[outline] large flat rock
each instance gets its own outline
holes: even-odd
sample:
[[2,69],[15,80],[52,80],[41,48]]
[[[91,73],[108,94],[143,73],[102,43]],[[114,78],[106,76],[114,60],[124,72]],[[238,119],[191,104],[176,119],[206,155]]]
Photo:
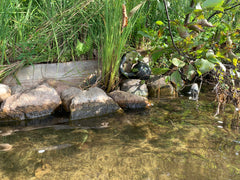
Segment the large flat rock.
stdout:
[[18,120],[32,119],[46,116],[52,114],[57,107],[61,104],[61,100],[60,97],[55,89],[46,85],[42,84],[44,85],[40,85],[36,88],[27,90],[22,93],[18,93],[11,96],[6,99],[1,105],[1,116],[4,118],[10,118]]
[[42,64],[38,64],[22,68],[15,75],[15,77],[11,76],[8,76],[5,80],[4,78],[3,84],[10,85],[8,86],[13,86],[18,84],[16,80],[16,77],[22,86],[33,86],[38,84],[42,81],[48,79],[62,80],[72,85],[74,85],[78,84],[84,80],[88,76],[96,71],[98,67],[98,61],[94,60],[81,60],[83,61],[72,62],[62,63]]
[[82,119],[100,116],[116,112],[121,109],[120,108],[117,103],[113,101],[113,99],[108,96],[107,95],[103,90],[97,87],[96,87],[83,91],[78,91],[74,93],[77,95],[72,98],[71,95],[67,97],[71,99],[70,107],[69,108],[71,115],[70,115],[71,120]]

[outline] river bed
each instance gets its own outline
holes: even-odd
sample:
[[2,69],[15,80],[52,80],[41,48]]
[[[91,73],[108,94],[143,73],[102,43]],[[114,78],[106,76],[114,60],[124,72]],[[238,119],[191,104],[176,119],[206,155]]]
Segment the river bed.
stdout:
[[[217,105],[214,101],[214,95],[202,94],[200,98],[199,102],[189,100],[185,97],[181,97],[173,99],[158,99],[152,100],[154,105],[148,109],[128,112],[90,119],[78,121],[69,121],[64,118],[37,120],[19,123],[9,126],[8,122],[0,122],[0,132],[5,136],[0,136],[0,144],[8,144],[12,146],[10,151],[0,151],[0,179],[6,180],[33,179],[39,179],[48,180],[52,179],[87,180],[98,179],[109,180],[107,179],[120,180],[170,180],[174,179],[195,180],[210,179],[214,180],[229,179],[235,180],[240,179],[240,137],[239,130],[232,130],[230,127],[234,112],[232,106],[227,106],[224,115],[216,117],[212,116],[215,114]],[[48,121],[62,123],[57,125],[49,125]],[[35,122],[42,122],[38,124]]]

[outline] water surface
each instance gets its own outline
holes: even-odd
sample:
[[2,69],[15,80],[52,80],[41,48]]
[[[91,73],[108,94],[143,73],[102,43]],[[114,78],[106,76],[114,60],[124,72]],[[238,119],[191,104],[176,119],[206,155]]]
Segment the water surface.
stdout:
[[[194,101],[190,101],[186,98],[182,97],[175,99],[167,99],[153,100],[154,106],[148,109],[134,112],[128,112],[91,119],[78,121],[66,122],[66,119],[54,120],[65,124],[37,129],[32,128],[38,121],[22,122],[14,127],[9,127],[7,123],[0,123],[0,131],[5,132],[14,132],[10,135],[6,136],[0,136],[0,144],[7,143],[13,146],[11,151],[4,152],[0,152],[0,179],[6,180],[33,179],[41,179],[45,180],[54,179],[81,179],[85,180],[92,179],[147,180],[190,179],[188,180],[217,179],[240,179],[240,136],[238,130],[231,130],[230,126],[233,115],[233,106],[227,106],[225,114],[220,117],[214,118],[213,116],[216,110],[216,103],[213,101],[214,97],[210,95],[201,96],[198,104]],[[101,124],[108,124],[109,128],[101,128]],[[44,127],[51,119],[42,121]],[[27,130],[26,125],[31,125]]]

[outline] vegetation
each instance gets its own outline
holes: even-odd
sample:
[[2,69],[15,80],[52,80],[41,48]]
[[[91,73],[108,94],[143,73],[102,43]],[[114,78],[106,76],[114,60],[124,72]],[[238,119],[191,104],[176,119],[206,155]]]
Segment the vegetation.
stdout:
[[61,62],[97,58],[101,61],[102,82],[107,91],[112,91],[118,82],[118,70],[122,54],[132,48],[148,50],[152,58],[151,67],[154,74],[168,75],[170,81],[180,90],[187,84],[200,80],[215,80],[217,94],[226,94],[221,97],[217,95],[221,107],[220,101],[227,102],[228,97],[234,101],[236,107],[240,106],[238,102],[238,95],[237,80],[240,76],[238,64],[240,49],[239,43],[240,31],[239,23],[240,17],[239,8],[240,0],[191,0],[187,1],[181,0],[148,0],[144,1],[138,0],[115,1],[111,0],[57,0],[53,1],[39,0],[7,0],[0,2],[0,56],[1,62],[0,73],[0,80],[25,65],[44,62]]

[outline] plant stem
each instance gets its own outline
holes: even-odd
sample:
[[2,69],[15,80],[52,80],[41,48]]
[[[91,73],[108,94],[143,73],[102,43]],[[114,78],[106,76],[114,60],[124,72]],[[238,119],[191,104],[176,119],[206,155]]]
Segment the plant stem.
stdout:
[[182,55],[180,51],[175,44],[175,42],[174,42],[172,33],[171,28],[169,15],[167,7],[166,0],[163,0],[165,9],[168,22],[168,26],[171,39],[172,43],[174,47],[177,51],[179,55]]

